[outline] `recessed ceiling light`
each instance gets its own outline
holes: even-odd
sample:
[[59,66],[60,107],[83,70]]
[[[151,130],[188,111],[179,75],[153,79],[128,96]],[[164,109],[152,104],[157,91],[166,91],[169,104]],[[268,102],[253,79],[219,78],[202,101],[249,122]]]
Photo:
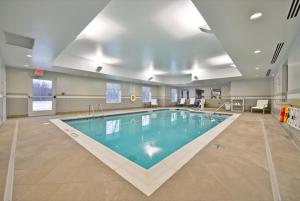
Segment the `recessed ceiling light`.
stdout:
[[256,54],[261,53],[261,50],[255,50],[254,53]]
[[256,70],[259,70],[261,68],[257,67],[256,66]]
[[258,13],[255,13],[250,16],[250,20],[254,20],[258,19],[262,17],[262,13],[260,12],[256,12]]
[[29,57],[27,58],[31,58],[33,56],[29,54],[25,56]]

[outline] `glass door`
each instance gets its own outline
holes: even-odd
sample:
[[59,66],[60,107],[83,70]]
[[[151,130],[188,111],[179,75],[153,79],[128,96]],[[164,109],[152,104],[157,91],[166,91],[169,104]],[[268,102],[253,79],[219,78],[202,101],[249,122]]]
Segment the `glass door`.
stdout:
[[33,78],[32,81],[32,87],[31,96],[29,97],[28,106],[28,112],[29,116],[31,116],[52,115],[56,113],[55,107],[56,105],[54,94],[54,82],[51,80]]

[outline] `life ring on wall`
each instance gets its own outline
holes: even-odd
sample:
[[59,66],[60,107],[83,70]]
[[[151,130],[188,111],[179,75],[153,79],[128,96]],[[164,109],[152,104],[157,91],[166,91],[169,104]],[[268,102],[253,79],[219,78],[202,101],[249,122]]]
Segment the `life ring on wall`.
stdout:
[[134,102],[136,100],[136,96],[135,95],[131,95],[130,97],[130,101]]

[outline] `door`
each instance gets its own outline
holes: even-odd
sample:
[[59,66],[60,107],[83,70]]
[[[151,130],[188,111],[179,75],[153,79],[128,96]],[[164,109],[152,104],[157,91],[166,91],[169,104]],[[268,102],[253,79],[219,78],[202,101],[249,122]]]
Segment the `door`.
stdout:
[[28,112],[29,116],[54,115],[56,112],[56,100],[54,96],[55,92],[54,82],[53,80],[43,79],[33,78],[32,80],[31,95],[29,96],[28,103]]

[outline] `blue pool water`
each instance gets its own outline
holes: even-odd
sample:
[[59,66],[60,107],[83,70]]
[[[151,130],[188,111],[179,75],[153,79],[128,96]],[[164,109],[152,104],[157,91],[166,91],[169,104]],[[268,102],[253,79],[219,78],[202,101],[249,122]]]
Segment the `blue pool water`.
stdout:
[[197,113],[184,110],[161,110],[159,111],[144,112],[129,114],[117,115],[93,118],[89,118],[70,120],[64,120],[64,122],[93,139],[99,142],[142,167],[148,169],[183,146],[223,121],[227,116],[214,115],[210,118],[205,113]]

